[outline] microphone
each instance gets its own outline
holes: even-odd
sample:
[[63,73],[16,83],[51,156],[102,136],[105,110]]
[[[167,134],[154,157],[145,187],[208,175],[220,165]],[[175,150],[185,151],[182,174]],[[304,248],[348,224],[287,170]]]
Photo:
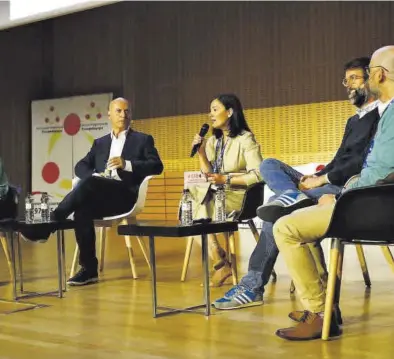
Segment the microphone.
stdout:
[[[203,124],[200,130],[199,135],[199,136],[204,137],[208,131],[209,129],[209,125],[205,123],[206,124]],[[191,152],[190,157],[192,157],[196,154],[198,150],[201,145],[201,143],[199,144],[195,144],[192,149]]]

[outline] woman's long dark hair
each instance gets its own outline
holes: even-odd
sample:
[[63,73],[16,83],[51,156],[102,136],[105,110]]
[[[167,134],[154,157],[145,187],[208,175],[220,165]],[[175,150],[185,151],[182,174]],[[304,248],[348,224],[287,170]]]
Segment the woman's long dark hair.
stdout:
[[[229,127],[229,137],[235,137],[239,135],[244,131],[248,131],[251,132],[244,115],[242,105],[240,101],[236,95],[232,94],[220,94],[214,98],[211,102],[216,99],[228,110],[231,108],[233,111],[233,113],[229,119],[228,125]],[[213,129],[212,132],[215,137],[218,138],[222,137],[223,133],[221,129]]]

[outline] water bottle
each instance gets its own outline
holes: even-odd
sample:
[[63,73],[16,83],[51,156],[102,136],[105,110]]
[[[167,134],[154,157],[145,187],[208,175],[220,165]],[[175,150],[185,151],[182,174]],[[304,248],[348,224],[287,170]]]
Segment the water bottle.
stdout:
[[49,197],[48,193],[44,192],[43,192],[41,196],[41,222],[49,222],[50,220],[49,198]]
[[33,197],[31,193],[28,193],[25,199],[25,222],[28,223],[33,223],[34,221],[34,212]]
[[226,216],[225,197],[225,193],[224,186],[218,186],[217,191],[215,195],[215,221],[218,222],[225,222],[226,220]]
[[181,203],[181,225],[185,226],[192,225],[193,221],[192,214],[192,202],[190,193],[189,189],[184,189],[182,198]]

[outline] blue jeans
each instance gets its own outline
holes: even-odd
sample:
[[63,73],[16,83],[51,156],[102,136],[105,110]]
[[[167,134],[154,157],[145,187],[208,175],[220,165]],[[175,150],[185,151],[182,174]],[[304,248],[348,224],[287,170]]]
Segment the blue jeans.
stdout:
[[[258,241],[249,261],[248,273],[242,278],[239,284],[255,292],[264,294],[264,287],[268,282],[275,264],[279,251],[276,245],[273,233],[273,224],[269,222],[263,222],[262,230]],[[268,187],[276,194],[269,199],[269,203],[285,191],[291,189],[298,192],[298,184],[302,174],[280,161],[275,159],[266,159],[261,163],[260,168],[261,174]],[[341,191],[341,187],[330,184],[327,184],[318,188],[302,191],[309,197],[316,200],[324,194],[336,194]],[[323,252],[318,242],[315,254],[323,258]]]

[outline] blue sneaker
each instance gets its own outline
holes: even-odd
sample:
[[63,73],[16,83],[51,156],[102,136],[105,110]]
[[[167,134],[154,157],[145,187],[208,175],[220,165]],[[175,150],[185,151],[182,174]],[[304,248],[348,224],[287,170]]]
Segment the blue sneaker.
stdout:
[[261,294],[253,292],[242,286],[237,285],[232,288],[227,292],[225,294],[222,298],[218,299],[211,304],[217,309],[222,310],[228,310],[248,307],[255,306],[263,304],[263,298]]
[[275,223],[278,219],[293,212],[294,211],[306,207],[314,205],[315,203],[313,200],[300,191],[288,190],[283,193],[271,202],[265,204],[258,207],[256,213],[259,218],[267,222]]

